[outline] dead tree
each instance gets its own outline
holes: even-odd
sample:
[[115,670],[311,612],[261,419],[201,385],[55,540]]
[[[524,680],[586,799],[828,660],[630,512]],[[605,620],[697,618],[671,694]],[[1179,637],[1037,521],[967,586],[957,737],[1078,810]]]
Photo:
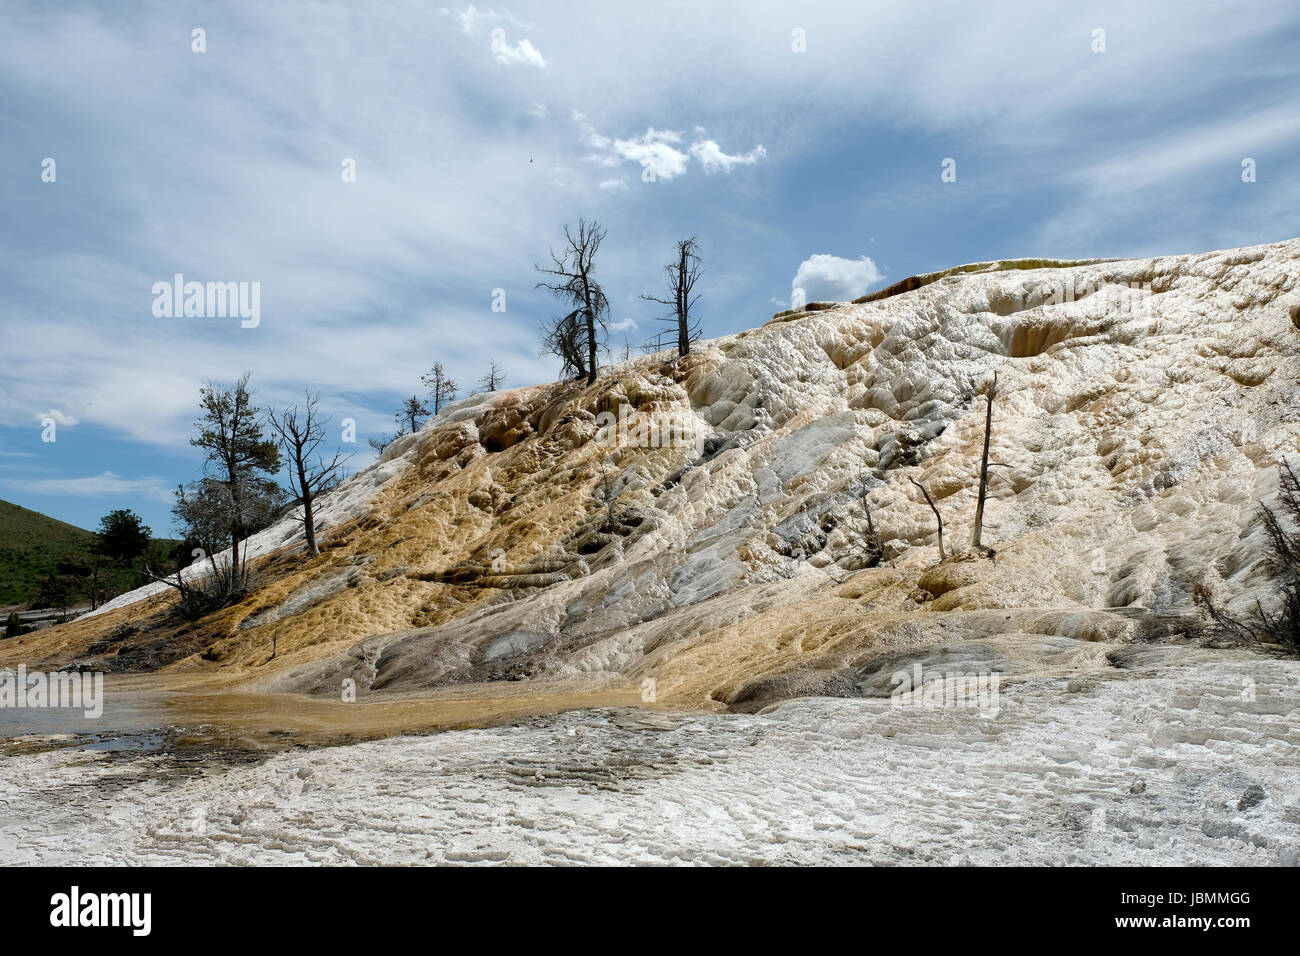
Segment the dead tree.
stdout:
[[[537,287],[547,289],[561,300],[573,306],[574,310],[544,328],[544,347],[561,357],[566,373],[575,372],[585,374],[587,383],[595,383],[600,344],[599,333],[605,331],[609,305],[602,288],[594,276],[594,259],[605,236],[604,231],[596,221],[589,225],[580,218],[576,235],[567,225],[564,230],[565,247],[560,255],[551,250],[552,267],[535,266],[536,270],[554,278],[538,282]],[[579,346],[585,347],[585,358],[573,354]]]
[[641,295],[642,299],[670,307],[673,311],[660,320],[676,326],[678,355],[683,357],[689,353],[691,344],[701,336],[698,324],[692,325],[691,311],[698,299],[693,290],[702,272],[697,240],[693,237],[678,241],[676,258],[665,266],[671,298],[662,298],[650,295]]
[[506,377],[506,373],[494,358],[489,358],[489,371],[478,381],[484,391],[491,392],[497,391],[504,382]]
[[616,528],[614,505],[616,498],[610,485],[605,461],[602,457],[600,461],[601,483],[601,497],[606,509],[605,532],[611,532]]
[[223,602],[219,597],[228,587],[229,568],[219,568],[214,554],[208,552],[206,556],[211,568],[211,575],[204,581],[198,571],[194,571],[188,581],[184,575],[184,569],[178,565],[174,581],[165,574],[157,574],[147,562],[144,566],[144,575],[151,580],[175,589],[178,595],[177,609],[184,617],[196,619],[208,611],[219,607]]
[[978,496],[974,522],[972,549],[977,550],[982,548],[981,540],[983,516],[988,484],[992,411],[997,389],[997,373],[995,372],[987,394],[986,424],[979,480]]
[[909,481],[920,489],[927,503],[933,512],[936,518],[938,530],[938,540],[937,538],[939,556],[941,561],[946,560],[946,554],[943,541],[943,521],[940,513],[931,496],[924,486],[909,476]]
[[587,362],[587,355],[585,347],[585,329],[581,322],[582,310],[576,310],[566,315],[543,321],[541,330],[543,339],[542,354],[550,353],[560,358],[562,367],[561,375],[565,378],[580,379],[588,379]]
[[860,472],[859,477],[860,485],[859,498],[866,519],[867,527],[866,545],[867,567],[876,567],[884,558],[884,549],[883,544],[875,527],[868,492],[868,484],[866,476]]
[[386,445],[396,438],[409,432],[413,434],[419,430],[423,423],[420,418],[431,414],[430,409],[417,396],[413,395],[404,401],[393,417],[399,426],[398,432],[384,443]]
[[[436,416],[446,404],[454,400],[460,387],[448,376],[444,367],[441,362],[435,362],[430,372],[421,377],[421,381],[428,388],[433,404],[432,414]],[[413,425],[412,431],[416,430]]]
[[383,435],[367,438],[368,445],[381,456],[391,444],[399,438],[409,433],[406,429],[404,420],[400,419],[401,412],[399,411],[399,422],[401,423],[399,428],[393,435]]
[[308,553],[316,557],[320,552],[316,541],[314,503],[317,496],[338,484],[342,467],[350,457],[337,452],[329,460],[318,450],[324,439],[329,417],[320,415],[318,397],[307,391],[305,404],[301,408],[294,403],[279,413],[268,411],[268,420],[288,459],[290,488],[302,505],[302,520]]

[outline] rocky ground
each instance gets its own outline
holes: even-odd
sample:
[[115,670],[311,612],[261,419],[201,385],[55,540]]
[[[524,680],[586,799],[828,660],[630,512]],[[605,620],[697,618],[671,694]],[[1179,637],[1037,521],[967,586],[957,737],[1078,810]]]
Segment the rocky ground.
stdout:
[[764,715],[681,714],[624,708],[585,710],[511,725],[282,753],[260,758],[139,751],[59,749],[8,759],[0,788],[0,849],[6,861],[67,864],[176,863],[701,863],[1285,865],[1300,864],[1300,775],[1297,771],[1300,664],[1233,652],[1142,649],[1108,674],[1084,680],[1034,678],[1003,690],[995,717],[974,710],[894,706],[885,699],[808,699],[783,703]]

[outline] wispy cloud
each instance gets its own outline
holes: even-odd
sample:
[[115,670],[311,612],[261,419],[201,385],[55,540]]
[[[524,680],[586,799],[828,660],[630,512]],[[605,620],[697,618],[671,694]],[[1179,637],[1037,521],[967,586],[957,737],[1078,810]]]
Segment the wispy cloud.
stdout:
[[522,64],[530,65],[542,69],[546,68],[547,62],[538,49],[527,39],[521,39],[512,46],[505,39],[503,30],[499,35],[494,31],[492,48],[497,61],[505,65]]
[[523,38],[511,44],[507,38],[505,27],[500,24],[507,23],[524,30],[531,30],[530,26],[511,15],[509,11],[492,9],[480,10],[471,5],[465,9],[454,11],[443,7],[439,15],[452,17],[459,23],[464,34],[471,37],[479,37],[486,32],[490,39],[490,49],[496,60],[503,65],[523,64],[545,69],[548,63],[541,53],[529,39]]
[[521,29],[530,30],[531,26],[504,9],[498,10],[492,8],[481,10],[472,4],[463,9],[457,10],[442,7],[439,12],[441,16],[453,18],[458,22],[466,35],[475,35],[480,29],[492,24],[508,23]]
[[730,172],[733,167],[739,165],[753,165],[766,156],[766,150],[761,144],[744,154],[729,155],[723,152],[718,143],[711,139],[694,142],[689,149],[691,155],[698,160],[706,173],[723,172]]
[[1279,144],[1294,140],[1300,132],[1300,115],[1292,104],[1283,107],[1271,108],[1228,122],[1217,120],[1206,122],[1177,135],[1161,134],[1119,155],[1064,174],[1068,181],[1084,184],[1097,193],[1133,193],[1215,163],[1225,164],[1225,168],[1235,173],[1241,160],[1256,157]]
[[47,420],[52,420],[58,425],[64,427],[71,427],[78,424],[78,419],[65,413],[61,410],[56,408],[50,408],[45,411],[36,412],[34,417],[39,422],[43,423]]
[[74,478],[9,479],[4,483],[9,487],[36,495],[97,498],[110,497],[125,499],[135,496],[147,498],[158,501],[171,501],[173,491],[163,479],[151,476],[134,479],[123,478],[109,470],[94,476]]

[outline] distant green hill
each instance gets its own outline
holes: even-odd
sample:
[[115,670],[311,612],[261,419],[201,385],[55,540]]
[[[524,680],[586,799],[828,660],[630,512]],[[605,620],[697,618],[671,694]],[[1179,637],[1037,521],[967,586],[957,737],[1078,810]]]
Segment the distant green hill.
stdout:
[[94,533],[4,501],[0,499],[0,606],[28,601],[64,553],[86,550],[95,538]]
[[[40,585],[65,555],[87,553],[96,537],[94,533],[0,499],[0,606],[33,602]],[[104,571],[104,582],[109,594],[121,593],[139,585],[142,581],[139,571],[126,568],[109,568]],[[169,539],[155,539],[156,546],[169,548],[177,543]],[[87,597],[79,595],[71,602],[77,605],[87,602]],[[167,563],[165,559],[154,557],[155,566]]]

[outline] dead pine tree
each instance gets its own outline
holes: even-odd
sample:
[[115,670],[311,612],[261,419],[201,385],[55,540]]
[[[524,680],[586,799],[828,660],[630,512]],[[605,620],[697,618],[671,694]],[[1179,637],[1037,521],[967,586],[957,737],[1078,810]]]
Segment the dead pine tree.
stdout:
[[546,289],[563,301],[575,307],[568,314],[544,327],[544,348],[561,358],[566,374],[585,375],[588,385],[596,381],[601,332],[605,330],[609,304],[601,286],[594,276],[594,260],[606,233],[595,220],[590,225],[580,218],[576,233],[566,225],[564,231],[565,245],[560,255],[551,250],[552,267],[534,266],[537,271],[553,278],[537,282],[537,287]]
[[433,403],[432,414],[436,416],[449,403],[454,400],[460,388],[448,375],[442,363],[438,360],[433,366],[429,373],[422,376],[421,381],[427,388]]
[[946,560],[946,554],[943,541],[943,521],[940,513],[931,496],[925,487],[914,479],[909,476],[908,480],[920,490],[936,518],[938,533],[937,539],[939,556],[941,561]]
[[670,299],[649,295],[641,295],[642,299],[670,307],[673,311],[660,319],[675,326],[677,337],[677,349],[679,357],[687,355],[693,342],[700,338],[698,323],[693,325],[691,311],[698,299],[693,290],[702,272],[697,240],[693,237],[677,241],[676,258],[664,267],[668,280]]
[[409,433],[406,429],[404,419],[400,418],[402,414],[399,410],[398,415],[399,422],[401,423],[399,428],[393,435],[382,435],[368,438],[368,444],[377,454],[382,455],[393,442],[404,435]]
[[314,504],[317,496],[335,486],[341,478],[340,471],[350,457],[337,452],[329,459],[319,452],[330,418],[320,414],[318,397],[307,391],[304,406],[290,405],[281,412],[268,411],[268,420],[288,461],[290,489],[302,505],[302,520],[308,553],[314,557],[320,554],[316,538]]
[[579,309],[562,316],[542,322],[542,354],[550,353],[560,358],[562,367],[561,376],[572,379],[587,379],[587,355],[584,342],[585,338],[585,329],[580,320],[583,311]]
[[[860,488],[859,498],[867,524],[866,548],[865,550],[867,567],[876,567],[884,558],[884,546],[874,525],[873,515],[870,504],[868,482],[866,477],[860,470],[859,475]],[[891,558],[890,565],[894,566]]]
[[610,485],[606,463],[603,457],[600,461],[601,483],[601,497],[606,509],[606,525],[604,529],[607,532],[613,532],[616,525],[614,507],[615,496]]
[[506,377],[506,372],[495,359],[490,357],[489,360],[489,371],[479,380],[479,384],[484,391],[489,392],[494,392],[498,390],[504,382]]
[[399,432],[384,442],[385,446],[396,438],[409,432],[413,434],[419,430],[423,423],[421,419],[431,413],[429,409],[417,396],[413,395],[402,402],[394,417],[399,426]]
[[977,502],[971,550],[987,550],[981,543],[983,517],[989,477],[989,458],[993,405],[997,390],[997,373],[995,372],[987,393],[986,423],[980,472]]

